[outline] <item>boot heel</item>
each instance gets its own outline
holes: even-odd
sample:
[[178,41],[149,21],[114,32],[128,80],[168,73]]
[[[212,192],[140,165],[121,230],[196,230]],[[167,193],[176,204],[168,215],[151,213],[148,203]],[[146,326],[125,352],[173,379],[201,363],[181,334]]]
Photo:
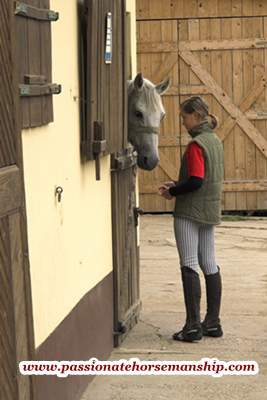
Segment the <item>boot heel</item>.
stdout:
[[203,335],[202,330],[202,328],[191,328],[193,329],[184,330],[184,329],[180,331],[173,334],[173,339],[179,341],[193,342],[201,340]]
[[218,337],[224,336],[223,335],[223,331],[221,325],[219,324],[215,326],[207,328],[202,322],[202,330],[203,336]]
[[188,341],[193,342],[193,341],[197,341],[201,340],[203,336],[202,329],[197,329],[199,330],[194,329],[196,330],[192,330],[186,333],[186,335],[188,339]]

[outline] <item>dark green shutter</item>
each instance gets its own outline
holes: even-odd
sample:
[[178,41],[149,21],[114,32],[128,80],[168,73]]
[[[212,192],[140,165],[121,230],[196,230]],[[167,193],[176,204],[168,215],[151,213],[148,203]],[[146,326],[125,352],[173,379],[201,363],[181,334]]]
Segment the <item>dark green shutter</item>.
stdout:
[[[80,36],[81,108],[82,113],[81,152],[85,160],[92,160],[108,154],[119,151],[127,146],[126,78],[125,57],[125,52],[124,48],[125,44],[125,13],[124,0],[120,0],[116,1],[112,0],[80,0]],[[105,64],[105,58],[106,18],[108,12],[112,12],[112,60],[111,64]],[[100,153],[94,152],[94,149],[102,149]]]
[[51,22],[57,20],[59,16],[57,12],[50,10],[50,0],[24,0],[23,2],[16,1],[14,12],[16,16],[16,50],[19,79],[19,91],[21,99],[21,120],[22,128],[30,128],[45,125],[53,121],[53,109],[52,96],[61,92],[61,86],[52,83],[52,68],[51,45]]

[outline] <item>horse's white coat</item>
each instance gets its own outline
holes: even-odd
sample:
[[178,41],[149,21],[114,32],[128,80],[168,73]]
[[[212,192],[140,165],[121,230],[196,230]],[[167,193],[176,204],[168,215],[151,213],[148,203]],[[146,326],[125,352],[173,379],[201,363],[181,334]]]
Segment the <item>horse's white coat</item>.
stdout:
[[[128,138],[135,148],[138,154],[138,166],[143,169],[150,170],[156,167],[159,161],[158,146],[158,135],[156,132],[152,133],[154,128],[159,128],[161,121],[165,114],[165,111],[162,103],[161,96],[169,87],[169,78],[157,85],[155,85],[150,81],[142,77],[142,74],[138,74],[134,80],[128,82],[128,122],[129,126],[128,133]],[[152,132],[148,133],[148,128],[152,130]],[[144,131],[142,134],[142,127],[144,127]]]

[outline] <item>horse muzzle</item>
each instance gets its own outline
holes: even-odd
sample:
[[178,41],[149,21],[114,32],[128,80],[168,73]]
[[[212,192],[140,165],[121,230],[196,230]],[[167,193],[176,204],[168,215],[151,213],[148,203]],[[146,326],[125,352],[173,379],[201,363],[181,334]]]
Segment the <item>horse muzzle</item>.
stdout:
[[138,167],[144,170],[150,171],[154,169],[158,164],[159,162],[159,158],[155,156],[153,157],[148,157],[145,155],[139,155],[138,153],[137,163]]

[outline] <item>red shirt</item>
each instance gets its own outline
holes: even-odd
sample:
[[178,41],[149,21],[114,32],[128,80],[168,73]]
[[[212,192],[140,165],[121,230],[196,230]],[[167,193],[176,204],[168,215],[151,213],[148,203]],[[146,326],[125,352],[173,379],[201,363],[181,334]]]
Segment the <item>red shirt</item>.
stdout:
[[188,175],[189,177],[194,176],[201,178],[204,178],[204,156],[202,148],[195,142],[190,143],[186,151],[186,158]]

